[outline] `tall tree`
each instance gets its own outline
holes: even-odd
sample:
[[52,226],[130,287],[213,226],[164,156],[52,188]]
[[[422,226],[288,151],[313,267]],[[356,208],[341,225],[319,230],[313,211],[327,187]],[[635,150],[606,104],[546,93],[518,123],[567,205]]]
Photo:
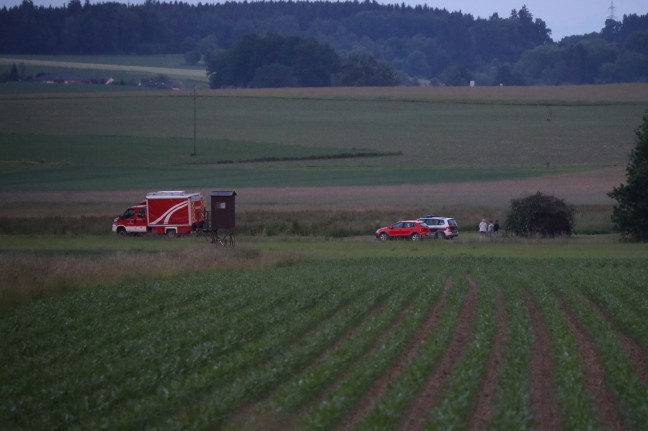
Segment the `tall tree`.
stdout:
[[378,61],[373,57],[367,54],[356,53],[342,59],[339,68],[333,77],[332,82],[334,86],[353,86],[357,87],[366,86],[392,86],[397,85],[397,78],[395,73],[391,66],[386,63]]
[[648,110],[644,113],[642,125],[636,129],[636,145],[631,153],[629,162],[626,169],[626,184],[622,184],[612,190],[608,195],[618,202],[613,211],[612,220],[616,228],[621,232],[623,236],[636,241],[648,241]]
[[[252,34],[243,38],[236,47],[217,56],[210,62],[207,71],[210,78],[210,87],[215,88],[228,86],[237,87],[260,86],[266,85],[273,86],[310,86],[315,87],[330,86],[331,75],[336,70],[339,59],[338,55],[327,45],[320,44],[313,39],[298,37],[285,37],[275,34],[269,34],[263,37]],[[278,75],[283,73],[287,79],[278,79]]]
[[[526,6],[512,12],[508,18],[493,14],[488,19],[426,6],[382,5],[373,0],[331,1],[231,1],[215,3],[157,0],[146,0],[136,5],[112,1],[62,0],[66,6],[48,8],[34,5],[34,0],[20,0],[20,6],[0,7],[0,52],[8,54],[181,54],[191,64],[202,61],[207,64],[251,34],[261,37],[267,34],[308,38],[328,46],[342,57],[363,52],[397,70],[399,74],[439,81],[456,65],[465,69],[483,85],[504,83],[505,73],[497,78],[497,65],[511,63],[516,80],[512,82],[544,85],[548,84],[647,81],[648,59],[647,37],[648,15],[625,15],[622,22],[608,20],[600,34],[565,37],[557,46],[551,39],[551,32],[544,21],[535,17]],[[316,55],[314,63],[299,52],[300,64],[288,64],[285,60],[265,61],[257,67],[267,66],[273,63],[290,67],[294,76],[301,82],[305,76],[316,79],[301,84],[312,86],[328,85],[327,56]],[[600,38],[608,42],[593,50],[588,44],[590,38]],[[274,66],[263,70],[260,76],[272,77],[281,69]],[[255,76],[256,66],[241,80],[248,84]],[[221,65],[220,72],[238,68],[239,64]],[[297,50],[310,49],[303,40]],[[258,52],[259,58],[267,60],[263,52]],[[553,51],[534,51],[551,47]],[[245,85],[235,81],[227,85]],[[217,42],[203,44],[211,39]]]

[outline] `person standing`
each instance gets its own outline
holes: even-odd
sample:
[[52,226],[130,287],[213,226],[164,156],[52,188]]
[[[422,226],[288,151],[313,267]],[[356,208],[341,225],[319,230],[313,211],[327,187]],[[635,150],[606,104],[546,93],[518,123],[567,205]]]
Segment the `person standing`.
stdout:
[[497,237],[498,237],[499,229],[499,224],[498,220],[495,220],[494,227],[493,225],[494,236]]
[[483,220],[479,223],[479,227],[480,239],[483,240],[486,236],[488,229],[488,225],[485,219],[481,219]]
[[490,220],[487,227],[488,234],[489,238],[493,238],[492,237],[494,233],[494,225],[493,220]]

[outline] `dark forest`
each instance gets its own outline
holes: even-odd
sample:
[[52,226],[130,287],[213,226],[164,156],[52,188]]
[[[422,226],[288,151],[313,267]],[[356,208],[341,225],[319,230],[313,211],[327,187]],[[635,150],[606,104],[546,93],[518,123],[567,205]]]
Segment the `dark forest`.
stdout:
[[[204,64],[207,71],[230,65],[232,59],[247,55],[244,49],[267,50],[269,41],[283,41],[275,46],[290,45],[294,50],[288,63],[278,61],[279,53],[264,63],[247,62],[240,67],[263,67],[262,82],[272,82],[273,77],[289,76],[275,85],[372,85],[354,81],[343,70],[361,63],[371,73],[381,73],[387,81],[375,80],[380,85],[407,84],[464,85],[473,80],[480,85],[553,85],[648,81],[648,15],[627,15],[620,21],[608,20],[601,24],[601,31],[554,41],[544,21],[523,5],[506,16],[494,14],[487,19],[476,19],[471,15],[423,6],[384,5],[371,1],[262,1],[191,5],[186,3],[149,1],[141,5],[110,3],[92,4],[88,1],[72,0],[64,7],[36,7],[31,0],[24,0],[20,6],[0,9],[0,54],[90,55],[129,54],[183,54],[187,64]],[[331,66],[328,77],[308,77],[294,65],[328,61]],[[252,86],[256,70],[246,72],[250,79],[212,84],[234,86]]]

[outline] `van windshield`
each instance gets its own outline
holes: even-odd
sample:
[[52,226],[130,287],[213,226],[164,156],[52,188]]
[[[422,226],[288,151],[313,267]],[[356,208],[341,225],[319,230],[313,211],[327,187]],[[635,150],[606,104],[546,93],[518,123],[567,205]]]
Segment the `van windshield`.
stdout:
[[132,218],[135,214],[135,209],[131,208],[128,208],[120,217],[121,219],[125,219]]

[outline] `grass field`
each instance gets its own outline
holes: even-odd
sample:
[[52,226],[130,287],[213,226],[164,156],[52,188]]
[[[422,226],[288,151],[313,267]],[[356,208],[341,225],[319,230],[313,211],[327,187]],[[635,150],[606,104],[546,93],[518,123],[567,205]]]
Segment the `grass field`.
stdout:
[[[385,187],[402,185],[431,186],[417,198],[433,202],[448,197],[434,191],[448,190],[460,184],[492,184],[506,180],[512,189],[496,203],[543,189],[544,179],[562,181],[577,189],[564,191],[563,199],[576,199],[579,204],[612,204],[605,194],[620,181],[633,141],[633,135],[648,101],[648,86],[638,85],[631,87],[621,85],[592,88],[566,87],[560,94],[551,88],[479,88],[450,90],[433,88],[412,89],[334,90],[309,89],[301,90],[199,91],[195,100],[192,92],[113,93],[50,93],[0,96],[0,128],[3,145],[0,154],[0,193],[47,191],[74,192],[191,188],[201,190],[220,188],[242,190],[241,199],[246,200],[245,189],[274,188],[370,187],[359,204],[375,207],[377,194]],[[588,184],[565,175],[587,172],[605,174],[604,184]],[[405,193],[382,196],[380,204],[404,205]],[[515,188],[514,182],[531,178],[539,179],[524,189]],[[592,199],[583,186],[598,191]]]
[[[647,245],[621,242],[610,230],[611,199],[605,194],[622,181],[637,127],[648,104],[648,85],[625,85],[579,87],[218,90],[180,91],[122,91],[79,86],[30,88],[0,85],[0,383],[0,428],[308,430],[447,429],[645,429],[648,424],[648,343],[643,326],[648,314],[645,292]],[[122,238],[109,234],[111,219],[152,189],[237,190],[237,247],[219,249],[203,238]],[[577,236],[552,240],[501,238],[481,242],[474,230],[481,217],[504,218],[511,199],[540,191],[553,194],[575,207]],[[391,222],[432,212],[456,217],[462,234],[454,241],[375,241],[372,231]],[[132,68],[128,73],[144,73],[149,66],[185,70],[172,58],[127,58],[31,58],[42,65],[98,71]]]
[[53,56],[35,56],[0,56],[0,65],[12,66],[19,65],[25,69],[25,73],[32,76],[41,73],[48,73],[73,70],[84,77],[100,76],[104,77],[111,76],[116,79],[135,77],[140,78],[153,75],[164,75],[174,78],[189,79],[203,83],[207,81],[205,66],[189,65],[184,64],[184,59],[182,55],[162,55],[140,56],[127,55],[121,56],[71,56],[67,57]]
[[[20,158],[29,161],[47,160],[42,143],[57,137],[73,137],[84,142],[88,150],[101,151],[102,139],[109,137],[123,145],[132,144],[132,157],[144,157],[144,164],[164,159],[164,165],[207,164],[232,158],[218,146],[224,141],[253,146],[246,152],[252,156],[259,145],[267,146],[270,152],[282,151],[271,148],[276,144],[285,151],[292,147],[309,148],[317,154],[327,149],[332,152],[340,148],[382,152],[403,152],[402,157],[388,157],[368,163],[353,161],[346,163],[362,171],[374,165],[397,168],[440,167],[500,168],[504,166],[545,167],[547,162],[555,166],[593,166],[625,164],[633,138],[633,131],[640,123],[645,104],[550,106],[535,104],[461,103],[457,101],[436,101],[431,91],[427,100],[340,98],[322,100],[316,97],[286,98],[279,91],[273,96],[226,97],[217,91],[200,92],[196,100],[197,158],[187,160],[193,150],[194,114],[192,93],[138,93],[83,95],[74,94],[45,96],[41,98],[2,97],[0,126],[9,144],[13,135],[27,135],[34,139],[35,148]],[[151,152],[148,145],[137,145],[140,138],[158,138],[162,146],[159,152]],[[176,140],[172,148],[167,140]]]

